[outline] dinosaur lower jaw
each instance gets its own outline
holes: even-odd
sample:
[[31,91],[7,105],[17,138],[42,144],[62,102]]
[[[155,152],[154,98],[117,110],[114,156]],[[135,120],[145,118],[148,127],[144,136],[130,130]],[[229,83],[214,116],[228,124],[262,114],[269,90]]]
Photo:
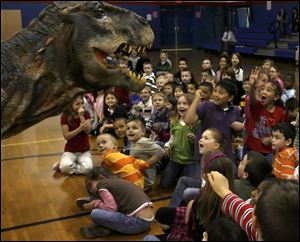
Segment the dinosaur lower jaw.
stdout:
[[141,76],[141,74],[130,71],[129,70],[120,68],[118,64],[118,60],[117,59],[116,61],[114,56],[118,56],[118,52],[124,52],[129,55],[131,53],[132,49],[136,49],[137,53],[142,54],[143,54],[146,49],[146,47],[142,47],[138,46],[139,47],[125,45],[123,44],[114,52],[113,56],[105,53],[99,49],[94,47],[93,48],[94,54],[98,62],[103,66],[108,69],[114,69],[119,70],[124,74],[125,74],[134,81],[140,84],[141,83],[145,83],[146,79]]

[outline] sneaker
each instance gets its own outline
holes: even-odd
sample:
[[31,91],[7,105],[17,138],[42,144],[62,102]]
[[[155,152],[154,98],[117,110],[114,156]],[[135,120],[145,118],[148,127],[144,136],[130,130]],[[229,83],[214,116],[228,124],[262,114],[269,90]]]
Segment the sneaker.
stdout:
[[95,224],[91,224],[91,225],[84,226],[80,228],[80,233],[83,238],[91,239],[99,237],[105,237],[110,235],[112,231],[110,231],[112,230]]
[[55,162],[52,167],[53,170],[57,172],[60,172],[60,167],[59,169],[60,163],[59,162]]
[[78,207],[80,208],[83,209],[83,205],[92,201],[91,200],[89,197],[84,197],[82,198],[78,198],[76,201],[77,208]]

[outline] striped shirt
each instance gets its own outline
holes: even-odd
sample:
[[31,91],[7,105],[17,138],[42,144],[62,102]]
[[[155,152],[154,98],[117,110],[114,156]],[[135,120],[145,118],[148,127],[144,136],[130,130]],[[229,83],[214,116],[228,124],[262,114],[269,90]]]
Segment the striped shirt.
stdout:
[[258,239],[258,235],[254,227],[252,222],[253,206],[243,200],[233,193],[228,193],[225,197],[222,202],[222,212],[233,219],[236,223],[238,223],[241,227],[246,233],[249,240],[250,241],[257,241]]
[[102,166],[111,169],[113,173],[117,175],[121,178],[128,181],[132,182],[142,189],[144,188],[144,177],[142,172],[140,171],[148,168],[150,168],[149,167],[148,163],[143,160],[137,159],[131,156],[129,156],[114,150],[111,150],[102,155]]
[[152,94],[158,91],[156,84],[156,77],[154,73],[152,71],[151,75],[146,75],[144,72],[143,76],[146,80],[145,85],[149,87],[150,87],[151,91]]
[[276,153],[273,160],[273,173],[277,178],[282,179],[290,179],[290,178],[294,173],[296,167],[297,167],[299,159],[298,156],[297,150],[293,147],[289,147],[277,152]]
[[106,210],[114,212],[116,212],[118,208],[116,203],[111,193],[106,189],[99,189],[98,194],[100,199],[96,199],[94,204],[94,208],[97,208]]

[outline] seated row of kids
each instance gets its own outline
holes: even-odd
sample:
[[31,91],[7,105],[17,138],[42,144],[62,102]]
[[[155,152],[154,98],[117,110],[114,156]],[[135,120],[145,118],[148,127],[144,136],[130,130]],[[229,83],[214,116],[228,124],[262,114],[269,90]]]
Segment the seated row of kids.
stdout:
[[[229,66],[225,67],[220,74],[220,80],[211,83],[211,76],[189,88],[191,73],[186,69],[181,69],[181,82],[167,81],[159,92],[153,82],[149,84],[139,93],[138,98],[128,106],[118,102],[118,97],[111,89],[103,94],[103,123],[95,126],[97,133],[96,143],[101,157],[101,167],[94,167],[89,144],[89,136],[93,123],[90,119],[91,115],[84,106],[84,96],[78,96],[61,118],[62,131],[67,142],[61,161],[54,164],[53,169],[68,174],[87,174],[86,185],[89,196],[77,200],[77,205],[85,210],[91,211],[92,224],[81,228],[81,235],[86,238],[106,237],[115,231],[126,234],[136,234],[148,231],[154,219],[160,222],[165,233],[158,236],[146,236],[144,240],[211,240],[271,240],[278,239],[299,240],[298,218],[299,202],[298,166],[299,106],[297,99],[289,96],[288,81],[294,82],[291,75],[280,81],[271,77],[272,70],[277,68],[271,63],[270,67],[254,68],[248,77],[240,82],[231,74]],[[156,183],[158,170],[161,174],[159,186],[163,188],[175,188],[168,206],[160,208],[154,213],[153,204],[146,193]],[[232,143],[234,136],[241,136],[243,140],[243,155],[237,156],[234,152]],[[225,233],[226,224],[232,228],[232,233]],[[186,80],[184,72],[188,72]]]

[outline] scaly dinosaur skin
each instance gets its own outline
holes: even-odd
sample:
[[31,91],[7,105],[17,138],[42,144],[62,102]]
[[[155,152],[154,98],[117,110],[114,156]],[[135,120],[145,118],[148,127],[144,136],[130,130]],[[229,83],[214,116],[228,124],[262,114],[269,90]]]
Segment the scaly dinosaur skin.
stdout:
[[125,71],[114,65],[109,64],[106,57],[119,51],[124,51],[128,53],[134,48],[140,53],[144,52],[146,48],[150,48],[154,39],[154,34],[145,19],[132,12],[104,3],[96,1],[64,2],[60,1],[50,5],[40,13],[38,19],[33,20],[28,27],[11,38],[1,43],[1,139],[5,139],[18,133],[48,117],[60,114],[70,103],[75,96],[86,92],[90,92],[113,86],[119,86],[134,91],[140,91],[144,86],[144,80],[132,73]]

